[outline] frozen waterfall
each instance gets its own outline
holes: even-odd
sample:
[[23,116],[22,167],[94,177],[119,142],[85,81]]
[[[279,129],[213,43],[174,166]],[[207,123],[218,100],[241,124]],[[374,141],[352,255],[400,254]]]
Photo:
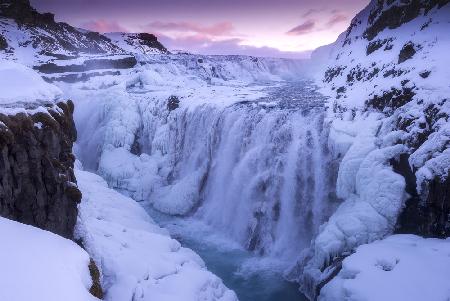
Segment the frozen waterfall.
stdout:
[[259,98],[248,101],[249,97],[236,94],[237,101],[229,105],[219,106],[208,103],[170,110],[167,105],[168,94],[145,92],[142,87],[127,86],[127,93],[110,89],[102,94],[101,101],[94,102],[101,107],[80,112],[77,118],[81,136],[78,153],[87,168],[97,170],[112,186],[139,201],[147,201],[158,211],[173,215],[187,215],[205,222],[246,248],[260,254],[285,259],[292,263],[303,249],[307,248],[322,223],[326,221],[339,204],[334,192],[339,163],[328,146],[328,127],[324,119],[325,114],[324,101],[307,80],[265,86]]

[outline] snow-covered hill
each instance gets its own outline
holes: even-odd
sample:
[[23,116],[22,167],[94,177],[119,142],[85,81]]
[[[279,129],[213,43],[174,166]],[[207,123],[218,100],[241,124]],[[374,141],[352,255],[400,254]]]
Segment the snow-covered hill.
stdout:
[[[31,67],[51,63],[58,65],[69,65],[68,59],[73,62],[76,58],[81,64],[86,60],[96,59],[95,63],[98,67],[102,63],[97,60],[99,56],[110,61],[115,61],[118,55],[130,55],[134,53],[167,53],[165,47],[161,45],[153,35],[144,33],[136,34],[111,34],[107,36],[99,33],[73,27],[67,23],[55,22],[53,13],[39,13],[30,5],[29,0],[5,0],[0,3],[0,58],[14,60]],[[111,64],[112,68],[117,67]],[[132,67],[135,63],[127,67]]]
[[384,237],[396,231],[432,236],[447,237],[450,233],[449,219],[450,209],[449,189],[450,147],[450,102],[448,98],[450,88],[447,52],[450,46],[450,1],[378,1],[374,0],[353,19],[349,28],[334,44],[319,49],[313,56],[318,64],[325,67],[317,76],[322,83],[323,93],[330,96],[329,107],[329,119],[331,123],[330,144],[344,156],[340,165],[337,183],[337,196],[345,201],[321,228],[308,253],[303,255],[293,273],[299,275],[302,289],[312,297],[318,294],[320,287],[339,271],[341,260],[358,246]]

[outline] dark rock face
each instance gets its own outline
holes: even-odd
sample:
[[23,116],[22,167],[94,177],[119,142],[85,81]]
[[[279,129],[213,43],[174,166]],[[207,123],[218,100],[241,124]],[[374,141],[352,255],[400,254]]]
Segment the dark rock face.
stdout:
[[439,8],[450,2],[447,0],[404,0],[400,2],[400,5],[394,5],[384,11],[382,7],[392,4],[392,0],[378,0],[377,7],[370,13],[369,20],[369,26],[364,33],[364,37],[369,40],[374,39],[378,34],[380,32],[387,28],[394,29],[414,19],[423,12],[427,14],[429,10],[437,6]]
[[6,40],[3,36],[0,35],[0,50],[3,50],[7,49],[8,45],[7,41]]
[[398,62],[399,64],[404,62],[412,58],[416,52],[416,50],[413,43],[409,42],[408,41],[402,48],[399,55]]
[[387,113],[392,113],[396,109],[401,107],[410,101],[411,101],[415,94],[412,88],[403,87],[402,90],[393,88],[389,91],[384,91],[381,96],[376,95],[365,103],[368,108],[373,108],[380,111]]
[[54,63],[46,63],[39,66],[34,67],[34,69],[42,73],[49,74],[53,73],[76,72],[84,72],[92,70],[111,69],[126,69],[134,67],[137,63],[136,57],[131,56],[116,58],[107,58],[109,57],[94,59],[89,59],[85,60],[82,64],[76,65],[58,65]]
[[393,40],[391,37],[390,39],[378,40],[373,41],[369,43],[366,49],[366,54],[369,55],[379,49],[385,46],[384,50],[386,51],[392,49],[393,45],[392,44]]
[[426,71],[419,73],[420,76],[425,79],[426,78],[428,78],[431,73],[431,71]]
[[406,181],[406,190],[410,197],[406,202],[405,207],[398,219],[396,233],[414,234],[426,237],[434,237],[445,238],[450,236],[450,174],[444,179],[437,177],[423,186],[423,191],[420,196],[416,190],[416,178],[414,173],[411,169],[408,162],[408,155],[402,154],[398,160],[392,160],[391,164],[396,172],[402,175]]
[[170,96],[167,103],[167,107],[169,111],[172,111],[178,108],[179,106],[179,102],[180,102],[178,97],[173,95],[171,96]]
[[168,50],[158,41],[156,36],[152,34],[146,33],[140,33],[136,36],[140,39],[141,43],[142,44],[148,46],[148,47],[157,49],[163,53],[168,53]]
[[15,19],[19,24],[27,24],[31,25],[42,24],[48,24],[54,22],[54,15],[50,13],[41,14],[34,10],[30,4],[29,0],[0,0],[1,8],[1,14],[6,17]]
[[28,115],[24,113],[8,116],[0,113],[0,121],[4,124],[0,125],[0,215],[7,218],[44,229],[55,233],[67,238],[72,238],[73,230],[77,216],[77,205],[81,199],[81,193],[77,187],[73,169],[74,157],[72,153],[72,146],[76,138],[76,131],[72,117],[74,108],[73,103],[69,102],[47,107],[48,113],[40,112]]

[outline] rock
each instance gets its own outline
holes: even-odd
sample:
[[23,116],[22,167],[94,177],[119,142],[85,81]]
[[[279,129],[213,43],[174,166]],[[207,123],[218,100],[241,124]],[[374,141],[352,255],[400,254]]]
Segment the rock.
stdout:
[[428,77],[431,73],[431,71],[422,71],[424,72],[420,72],[419,74],[422,78],[426,79],[424,78],[428,78]]
[[179,106],[179,102],[180,102],[178,97],[173,95],[168,98],[168,100],[167,107],[169,111],[172,111],[178,108]]
[[404,62],[412,58],[416,52],[414,45],[412,42],[409,42],[405,44],[401,50],[399,55],[398,62],[399,64]]
[[401,1],[399,5],[394,5],[387,9],[383,9],[391,4],[392,0],[379,0],[376,9],[371,11],[369,18],[369,25],[364,33],[364,37],[369,40],[373,39],[382,31],[387,28],[394,29],[416,18],[422,12],[428,13],[429,10],[437,6],[439,8],[448,3],[448,0],[411,0]]
[[7,41],[6,40],[1,34],[0,36],[0,50],[4,50],[7,49],[8,45]]
[[393,44],[392,46],[393,39],[392,38],[381,40],[376,40],[371,42],[367,45],[366,52],[367,55],[369,55],[379,49],[386,45],[384,49],[386,51],[392,49]]
[[411,101],[415,94],[414,89],[412,88],[403,87],[402,90],[393,88],[389,91],[384,91],[381,96],[376,95],[370,99],[366,103],[367,108],[373,108],[386,113],[392,113],[392,111],[402,106]]
[[147,33],[140,33],[136,35],[140,40],[141,44],[145,45],[151,48],[155,48],[159,50],[163,53],[169,53],[167,49],[160,43],[155,35]]
[[[42,73],[49,74],[55,73],[76,72],[84,72],[93,70],[106,69],[126,69],[133,68],[137,63],[137,59],[133,56],[129,56],[125,57],[106,57],[94,59],[86,59],[82,64],[72,65],[58,65],[54,63],[46,63],[39,66],[34,67],[34,69]],[[116,70],[111,72],[117,72]]]
[[90,259],[89,268],[90,274],[93,282],[91,287],[89,291],[94,296],[100,299],[103,299],[104,293],[103,295],[103,290],[101,286],[100,277],[100,272],[94,260],[92,258]]
[[77,205],[81,199],[81,193],[77,188],[73,168],[75,159],[72,153],[72,146],[76,138],[76,131],[72,117],[74,107],[71,101],[65,103],[61,102],[56,106],[46,106],[47,113],[43,112],[32,114],[21,113],[14,115],[0,114],[0,121],[3,123],[0,128],[0,215],[7,218],[44,229],[55,233],[67,238],[72,238],[77,216]]

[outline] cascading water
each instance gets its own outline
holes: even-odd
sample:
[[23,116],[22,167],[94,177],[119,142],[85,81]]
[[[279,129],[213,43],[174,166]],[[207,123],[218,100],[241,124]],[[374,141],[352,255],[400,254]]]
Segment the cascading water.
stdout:
[[[269,282],[276,282],[278,287],[286,287],[279,273],[292,266],[317,233],[321,224],[334,212],[338,204],[335,192],[338,163],[328,145],[328,126],[325,120],[324,100],[309,81],[256,83],[240,86],[227,79],[224,85],[213,85],[194,79],[188,84],[198,88],[184,91],[181,108],[170,108],[166,101],[172,94],[171,90],[156,90],[139,72],[137,77],[127,83],[126,88],[114,85],[101,92],[101,100],[95,114],[77,115],[77,124],[81,136],[78,153],[86,168],[95,170],[103,176],[111,186],[146,204],[159,212],[172,216],[168,222],[159,221],[169,229],[176,229],[171,220],[183,221],[200,223],[257,256],[276,261],[277,279],[270,277],[244,285],[245,281],[237,280],[236,271],[220,271],[224,266],[239,265],[250,255],[241,253],[235,254],[241,261],[217,263],[207,261],[207,265],[223,267],[213,271],[243,295],[250,294],[242,300],[277,300],[278,293],[267,293],[264,299],[251,291],[256,282],[261,288]],[[202,248],[197,237],[185,237],[176,230],[173,234],[206,258],[218,259],[228,255],[213,247]],[[287,295],[294,293],[286,300],[295,300],[299,297],[296,287],[287,289]],[[84,91],[83,98],[90,99],[97,97],[97,92]],[[220,99],[190,104],[204,97],[217,97]],[[228,104],[227,97],[235,98]]]
[[[242,102],[222,108],[209,105],[201,105],[194,108],[169,111],[164,100],[145,99],[143,95],[137,94],[126,100],[126,106],[119,106],[118,112],[110,112],[114,117],[115,124],[106,128],[124,128],[116,123],[128,116],[141,119],[127,126],[136,135],[112,134],[107,131],[107,135],[112,142],[113,148],[103,152],[98,169],[112,185],[131,194],[135,199],[150,201],[154,208],[164,213],[175,215],[190,215],[209,224],[246,248],[259,254],[272,256],[292,262],[309,243],[321,224],[330,216],[337,204],[334,194],[337,168],[327,144],[328,138],[328,129],[324,120],[325,112],[322,98],[307,81],[291,83],[269,88],[268,96],[252,102]],[[128,145],[139,143],[140,157],[131,154],[118,142],[122,136],[128,137]]]
[[279,257],[295,258],[302,249],[309,245],[312,235],[317,231],[318,227],[328,216],[333,203],[330,199],[330,195],[334,190],[332,176],[328,171],[331,167],[332,162],[327,146],[327,132],[323,125],[323,108],[304,109],[288,109],[281,107],[267,108],[249,105],[237,105],[224,111],[216,126],[215,140],[206,182],[201,193],[202,202],[194,217],[204,220],[220,231],[226,233],[249,249]]

